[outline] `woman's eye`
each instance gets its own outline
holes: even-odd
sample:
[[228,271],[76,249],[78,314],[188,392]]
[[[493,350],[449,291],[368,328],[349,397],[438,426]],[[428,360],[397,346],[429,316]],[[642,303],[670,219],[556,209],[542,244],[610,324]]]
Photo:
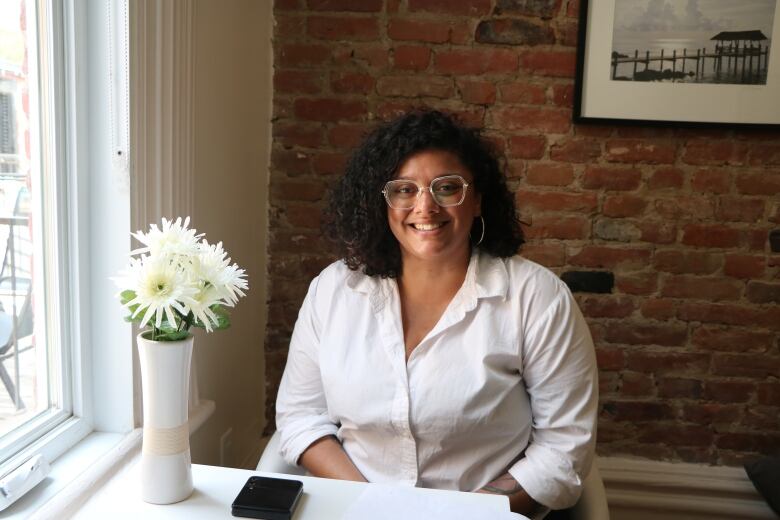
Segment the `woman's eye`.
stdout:
[[401,186],[396,189],[396,193],[403,194],[411,194],[417,192],[416,187],[410,186]]

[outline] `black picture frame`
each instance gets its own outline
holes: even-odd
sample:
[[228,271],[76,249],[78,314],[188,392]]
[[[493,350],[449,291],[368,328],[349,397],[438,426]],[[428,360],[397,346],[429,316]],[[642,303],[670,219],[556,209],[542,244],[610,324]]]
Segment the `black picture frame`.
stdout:
[[[640,81],[615,81],[610,76],[614,74],[612,50],[612,17],[616,0],[580,1],[579,26],[574,94],[573,119],[576,124],[628,125],[698,128],[731,128],[780,131],[780,0],[776,0],[771,46],[767,48],[766,69],[766,84],[667,83]],[[650,62],[665,63],[650,55]],[[627,106],[635,102],[643,107]],[[681,109],[671,110],[670,103]],[[708,60],[702,59],[703,69]]]

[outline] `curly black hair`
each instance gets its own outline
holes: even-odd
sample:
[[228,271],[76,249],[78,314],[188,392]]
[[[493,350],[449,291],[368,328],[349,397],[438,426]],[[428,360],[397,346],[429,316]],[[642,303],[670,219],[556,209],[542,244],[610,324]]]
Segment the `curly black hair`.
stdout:
[[[484,237],[478,248],[496,257],[509,257],[516,254],[524,239],[516,209],[513,195],[509,190],[494,147],[482,137],[480,131],[460,124],[451,116],[435,110],[415,110],[379,126],[368,135],[350,157],[343,175],[330,192],[324,215],[323,226],[326,237],[331,240],[349,268],[355,270],[362,268],[367,275],[394,278],[400,276],[402,267],[400,247],[389,226],[385,201],[381,192],[386,182],[394,178],[402,164],[411,156],[424,150],[441,150],[453,153],[473,175],[475,189],[482,196],[481,213],[485,223]],[[476,246],[482,231],[481,224],[477,218],[472,235],[472,247]]]

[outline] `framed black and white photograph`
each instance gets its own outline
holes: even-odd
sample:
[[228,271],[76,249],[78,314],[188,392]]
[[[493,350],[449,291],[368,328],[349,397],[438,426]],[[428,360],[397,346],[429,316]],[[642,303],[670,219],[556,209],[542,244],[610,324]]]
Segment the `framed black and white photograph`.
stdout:
[[780,34],[777,0],[582,0],[574,110],[574,121],[588,123],[632,122],[682,124],[780,125],[780,50],[772,37]]

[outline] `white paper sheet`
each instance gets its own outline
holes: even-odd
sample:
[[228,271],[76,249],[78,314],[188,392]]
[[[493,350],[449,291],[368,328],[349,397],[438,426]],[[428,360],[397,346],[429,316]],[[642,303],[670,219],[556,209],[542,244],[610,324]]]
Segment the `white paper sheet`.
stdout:
[[477,498],[447,493],[421,493],[413,488],[372,484],[363,493],[349,508],[343,516],[342,520],[459,520],[528,520],[526,516],[498,509],[488,504],[480,503],[476,500],[467,500],[463,498]]

